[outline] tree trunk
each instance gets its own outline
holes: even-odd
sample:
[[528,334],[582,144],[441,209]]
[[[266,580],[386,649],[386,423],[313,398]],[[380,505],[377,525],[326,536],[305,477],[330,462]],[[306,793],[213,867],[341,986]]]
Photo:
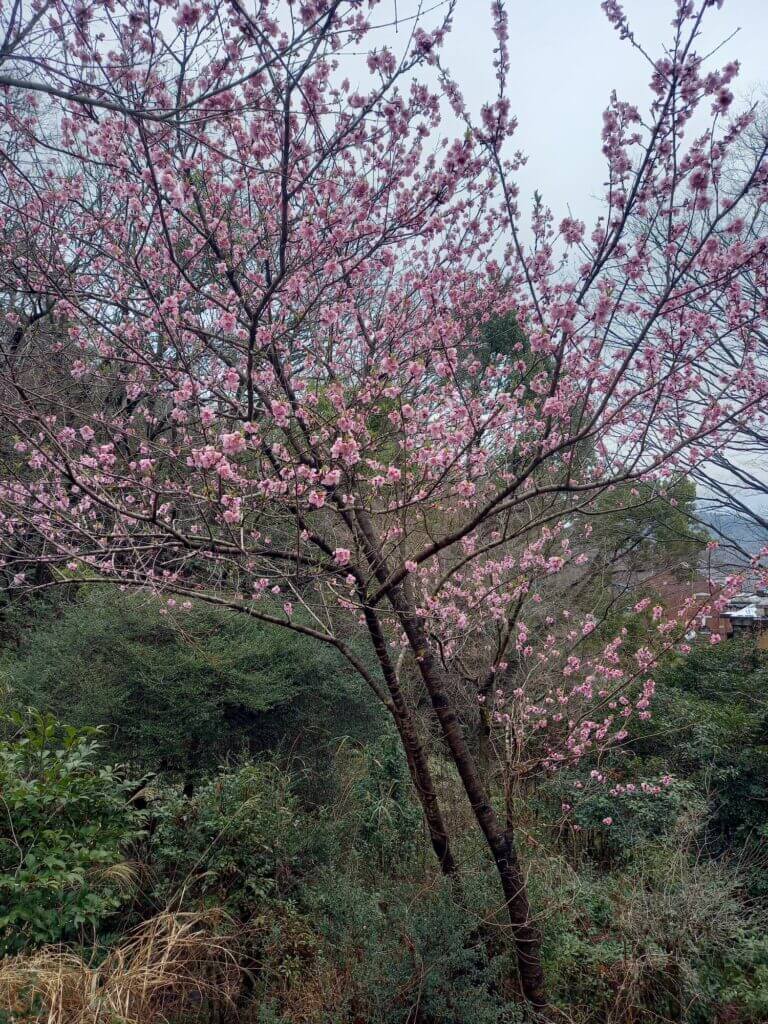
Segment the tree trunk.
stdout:
[[449,877],[456,872],[456,864],[451,851],[449,840],[424,748],[416,735],[411,716],[404,722],[395,716],[395,720],[405,752],[412,780],[422,806],[432,846],[443,873]]
[[[427,642],[423,628],[402,584],[389,590],[388,599],[404,631],[437,718],[476,818],[493,857],[500,878],[514,937],[521,988],[526,999],[538,1010],[547,1006],[541,958],[541,939],[531,919],[526,887],[515,847],[512,829],[502,829],[479,776],[459,723],[450,705],[444,685],[442,671]],[[365,514],[357,513],[357,522],[370,566],[381,584],[387,579],[387,568],[370,522]],[[378,655],[381,648],[380,663],[388,674],[391,664],[377,616],[362,596],[363,612]],[[393,681],[397,684],[397,675],[392,671]]]
[[487,706],[483,705],[479,708],[478,715],[477,742],[478,752],[478,766],[482,778],[488,778],[490,770],[491,756],[491,752],[490,748],[491,742],[491,728],[490,715]]
[[377,616],[372,609],[364,606],[364,613],[369,632],[393,705],[393,717],[404,748],[413,783],[422,806],[432,846],[445,875],[454,875],[456,866],[451,850],[448,836],[428,762],[427,754],[417,734],[413,717],[401,689],[397,673],[391,661],[382,629]]
[[450,705],[444,686],[442,671],[430,649],[420,622],[399,591],[392,591],[390,599],[408,639],[442,731],[457,768],[474,813],[494,860],[501,883],[513,932],[521,989],[527,1000],[538,1010],[546,1006],[545,986],[541,959],[541,941],[538,930],[532,922],[525,880],[516,850],[512,828],[503,828],[491,804],[456,716]]

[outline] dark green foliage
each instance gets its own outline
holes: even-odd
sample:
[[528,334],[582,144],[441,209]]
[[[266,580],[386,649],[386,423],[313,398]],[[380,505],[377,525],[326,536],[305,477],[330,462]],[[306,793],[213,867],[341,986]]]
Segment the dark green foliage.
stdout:
[[293,753],[315,757],[341,736],[364,737],[377,730],[377,709],[337,652],[290,632],[200,604],[187,612],[161,615],[161,605],[151,597],[102,589],[85,591],[22,634],[18,647],[7,655],[1,665],[16,702],[33,705],[77,725],[103,726],[109,758],[138,765],[143,770],[175,772],[189,778],[216,768],[231,755],[290,743]]
[[[627,867],[644,847],[662,842],[677,844],[680,830],[687,821],[701,822],[706,802],[690,782],[674,781],[668,786],[658,786],[658,777],[647,779],[648,783],[661,792],[643,792],[638,776],[630,773],[632,791],[617,797],[605,785],[587,786],[580,790],[574,789],[568,776],[557,779],[550,787],[557,801],[568,802],[572,809],[568,812],[564,829],[565,849],[575,848],[605,866],[617,867],[623,863]],[[621,777],[638,768],[633,762],[628,766],[619,762],[614,774]],[[612,773],[614,762],[608,761],[602,765],[605,772]]]
[[483,368],[496,362],[505,361],[510,365],[509,384],[513,389],[522,379],[522,375],[517,371],[512,371],[511,367],[517,362],[522,361],[526,364],[526,372],[534,374],[543,371],[550,372],[550,364],[542,357],[538,357],[538,362],[532,353],[526,332],[521,327],[515,315],[511,313],[493,317],[484,323],[480,330],[480,336],[476,345],[477,356]]
[[[176,788],[151,787],[146,820],[148,835],[140,844],[145,905],[135,898],[127,921],[136,922],[136,913],[227,911],[221,926],[237,937],[241,965],[249,981],[243,994],[242,1018],[255,1024],[446,1024],[522,1024],[526,1017],[515,989],[514,960],[491,866],[470,841],[456,840],[463,875],[458,886],[438,875],[430,858],[418,856],[420,827],[412,797],[404,786],[404,766],[389,736],[369,748],[341,748],[334,767],[341,800],[323,808],[303,801],[299,775],[271,757],[222,770],[185,798]],[[735,1024],[760,1024],[768,1004],[768,951],[758,914],[743,904],[738,874],[690,846],[690,829],[680,827],[694,796],[679,782],[662,798],[638,797],[635,803],[610,801],[618,823],[609,831],[610,856],[596,856],[597,817],[606,808],[595,793],[585,796],[581,809],[586,846],[572,850],[547,835],[547,795],[541,791],[535,858],[527,859],[533,904],[539,909],[550,990],[558,1011],[574,1022],[720,1024],[724,1006]],[[117,904],[106,895],[90,923],[102,943],[111,941],[102,924]],[[111,823],[90,812],[99,836],[89,835],[95,851],[113,834]],[[93,778],[111,779],[111,772],[90,768]],[[122,835],[117,830],[111,849],[113,858]]]
[[398,868],[409,864],[414,855],[424,848],[424,829],[422,812],[415,798],[404,754],[396,736],[390,733],[365,747],[360,758],[359,774],[350,792],[358,811],[358,823],[355,833],[355,842],[375,871],[388,870],[396,874]]
[[691,780],[708,801],[707,835],[722,849],[761,837],[768,840],[768,655],[755,649],[754,643],[733,641],[712,647],[696,646],[688,657],[676,659],[658,674],[657,693],[654,702],[654,718],[637,731],[633,749],[647,761],[666,764],[673,775]]
[[599,534],[596,539],[605,553],[606,561],[619,557],[623,568],[647,572],[650,566],[657,572],[665,568],[682,580],[692,578],[701,553],[709,536],[695,521],[696,503],[696,484],[682,479],[663,493],[654,485],[636,482],[615,486],[603,496],[598,505],[601,514]]
[[272,761],[262,761],[224,770],[200,787],[191,799],[174,792],[161,794],[152,807],[158,821],[152,836],[149,858],[160,900],[173,906],[222,906],[243,922],[262,910],[266,902],[288,897],[298,877],[305,875],[323,856],[323,822],[302,808],[296,795],[294,778]]
[[[337,964],[349,964],[352,972],[345,991],[346,1003],[331,1020],[342,1022],[358,1019],[377,1024],[509,1024],[517,1024],[524,1019],[523,1010],[512,989],[513,963],[497,933],[481,924],[493,918],[496,904],[488,900],[490,876],[469,874],[460,899],[448,881],[436,876],[421,885],[406,881],[381,880],[377,887],[364,886],[356,876],[348,874],[327,876],[317,891],[310,919],[322,922],[318,959],[332,954]],[[290,1015],[276,1018],[287,1024]]]
[[744,904],[739,876],[729,865],[702,858],[701,852],[687,846],[683,837],[668,833],[658,836],[656,843],[635,847],[632,861],[627,857],[607,870],[591,857],[575,864],[552,849],[533,862],[530,884],[534,904],[548,908],[542,919],[544,938],[543,952],[554,1001],[569,1021],[632,1024],[721,1024],[724,1018],[737,1024],[763,1024],[761,1007],[768,996],[763,915]]
[[[254,974],[261,1021],[313,1020],[346,1022],[359,1016],[372,1024],[443,1024],[515,1024],[521,1019],[519,1006],[499,996],[509,988],[513,962],[500,942],[494,946],[478,922],[492,919],[496,906],[488,875],[467,880],[459,902],[449,882],[415,867],[408,857],[421,828],[410,793],[400,793],[403,767],[388,737],[373,749],[342,759],[348,802],[332,816],[322,809],[304,807],[297,794],[297,779],[272,760],[245,764],[218,775],[188,799],[175,794],[157,797],[152,812],[159,818],[150,842],[149,861],[156,900],[182,910],[223,906],[248,936],[248,961]],[[316,1017],[300,1016],[306,1009],[314,1000]]]
[[[32,821],[56,806],[56,827],[34,829],[52,855],[31,863],[38,874],[31,882],[17,869],[18,850],[0,828],[0,899],[23,924],[5,944],[16,951],[58,938],[85,944],[87,955],[101,959],[129,928],[160,911],[207,915],[234,943],[244,982],[237,1010],[224,1024],[521,1024],[526,1018],[517,989],[509,932],[491,863],[467,822],[460,791],[433,755],[460,873],[458,884],[441,878],[432,855],[400,745],[332,653],[284,633],[202,607],[175,618],[139,598],[113,594],[106,600],[82,593],[30,628],[14,629],[18,644],[3,661],[12,692],[109,725],[110,753],[163,771],[144,791],[145,814],[129,811],[117,773],[94,765],[99,753],[91,739],[40,718],[29,733],[61,737],[47,761],[33,753],[41,743],[3,745],[3,798],[30,806]],[[518,841],[540,927],[554,1018],[582,1024],[759,1024],[768,1019],[768,943],[765,937],[766,881],[768,662],[753,646],[728,643],[671,661],[659,671],[651,721],[634,723],[629,741],[593,763],[533,783],[518,800]],[[142,861],[129,903],[117,887],[122,857]],[[658,796],[641,792],[641,780],[656,784],[666,772],[673,778]],[[621,623],[641,641],[646,618],[625,615]],[[598,765],[608,784],[591,783],[588,770]],[[627,795],[611,795],[615,785],[637,787]],[[180,792],[178,773],[197,784]]]
[[97,766],[98,743],[91,734],[62,726],[36,711],[26,716],[17,713],[4,722],[9,737],[0,742],[0,953],[71,939],[95,928],[119,907],[125,874],[119,870],[127,844],[137,836],[142,821],[127,801],[126,787],[112,769]]

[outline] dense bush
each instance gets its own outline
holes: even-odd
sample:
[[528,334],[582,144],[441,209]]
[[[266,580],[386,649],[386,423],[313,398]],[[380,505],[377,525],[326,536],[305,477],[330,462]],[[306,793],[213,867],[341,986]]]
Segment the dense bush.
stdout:
[[366,863],[377,871],[386,871],[394,875],[411,865],[413,857],[425,848],[422,812],[414,797],[413,789],[401,745],[393,734],[387,733],[377,741],[366,746],[352,767],[353,780],[349,792],[356,808],[355,846],[361,852]]
[[[60,726],[41,713],[15,720],[0,748],[0,781],[4,817],[0,824],[0,932],[7,978],[58,972],[65,960],[89,978],[100,964],[133,964],[134,934],[183,936],[193,926],[195,958],[209,943],[221,953],[226,989],[195,988],[192,966],[185,987],[151,999],[158,1021],[174,1005],[191,1022],[218,1014],[250,1024],[516,1024],[527,1019],[516,985],[510,937],[486,854],[463,825],[467,810],[432,752],[461,873],[456,883],[439,876],[400,746],[381,720],[369,714],[334,659],[297,661],[300,649],[244,620],[221,631],[217,614],[198,608],[177,621],[140,602],[115,595],[105,603],[81,596],[27,633],[5,660],[12,700],[24,693],[108,723],[110,750],[101,750],[93,734]],[[768,950],[765,896],[766,656],[733,643],[672,661],[660,671],[653,718],[599,764],[606,785],[589,781],[590,764],[532,785],[520,807],[521,837],[533,904],[537,908],[553,1012],[576,1024],[762,1024],[768,1017]],[[105,766],[118,752],[160,772],[143,790],[144,813],[130,809],[120,771]],[[78,954],[47,953],[40,944],[61,941],[77,944]],[[641,791],[640,781],[657,782],[664,773],[673,777],[657,796]],[[139,861],[128,899],[126,855]],[[167,772],[159,761],[165,742],[175,754]],[[96,653],[95,668],[83,669],[86,644]],[[619,797],[610,790],[631,780],[637,788]],[[327,721],[334,707],[331,729],[318,730],[318,715]],[[197,784],[181,790],[178,771]],[[96,1024],[85,1004],[81,1024]]]
[[261,912],[268,901],[288,898],[297,880],[325,857],[323,822],[319,811],[313,814],[301,807],[295,792],[295,778],[270,759],[225,769],[201,786],[191,799],[172,791],[158,794],[152,813],[157,816],[149,851],[150,865],[156,880],[155,895],[165,904],[190,908],[221,906],[245,923]]
[[132,763],[144,770],[172,772],[193,780],[236,754],[290,744],[293,754],[316,760],[343,735],[364,739],[377,731],[377,710],[336,653],[293,634],[203,605],[172,614],[154,599],[103,588],[82,591],[60,605],[44,605],[18,633],[18,643],[0,662],[15,702],[32,705],[78,726],[103,726],[105,751],[112,760]]
[[520,1005],[508,999],[514,968],[503,941],[492,942],[481,922],[494,916],[493,888],[487,873],[467,879],[459,894],[425,862],[421,818],[413,796],[406,787],[407,769],[391,736],[361,750],[341,750],[336,767],[344,800],[330,809],[308,806],[301,798],[301,778],[272,759],[245,763],[219,773],[188,798],[175,792],[156,792],[149,811],[156,821],[146,857],[156,900],[183,912],[202,912],[221,906],[237,924],[254,984],[259,1021],[327,1024],[359,1019],[378,1024],[440,1024],[513,1024],[520,1019]]
[[[634,774],[628,775],[630,791],[618,796],[611,792],[610,781],[613,774],[617,783],[627,778],[626,758],[605,759],[600,766],[609,779],[609,784],[582,784],[575,774],[566,773],[541,788],[539,798],[549,798],[548,811],[554,817],[556,808],[568,808],[561,816],[560,841],[563,848],[591,858],[607,868],[629,867],[646,846],[662,842],[675,844],[693,835],[700,838],[707,818],[706,799],[691,782],[673,779],[668,785],[659,785],[658,775],[644,779]],[[638,770],[638,764],[631,761],[630,770]]]
[[[676,777],[687,780],[707,802],[706,835],[713,854],[748,846],[758,854],[750,859],[755,870],[768,853],[768,655],[756,649],[753,642],[733,641],[712,647],[695,647],[689,656],[674,659],[659,673],[653,720],[637,729],[632,749],[644,764],[671,772]],[[754,882],[760,877],[761,892],[768,896],[768,874],[755,871]]]
[[656,1024],[672,1020],[695,1024],[715,1024],[726,1006],[730,1021],[758,1024],[764,1020],[761,1009],[768,995],[763,916],[749,911],[741,898],[738,876],[726,865],[700,859],[688,851],[663,842],[654,847],[644,847],[633,863],[613,872],[600,871],[588,862],[575,871],[564,859],[552,855],[541,862],[533,880],[536,897],[551,910],[545,919],[545,955],[558,1003],[578,1020],[621,1022],[633,1020]]
[[80,937],[92,931],[121,905],[121,890],[126,877],[123,854],[130,841],[136,838],[141,821],[126,799],[126,787],[112,769],[96,765],[97,740],[86,732],[60,726],[49,717],[33,711],[29,716],[15,715],[5,722],[9,737],[0,743],[0,951],[7,952]]
[[343,1023],[355,1019],[378,1024],[445,1024],[516,1024],[524,1018],[522,1008],[513,988],[514,964],[502,940],[502,928],[495,932],[485,924],[499,910],[489,898],[490,878],[487,872],[469,872],[460,895],[447,880],[432,875],[417,881],[382,877],[377,885],[366,884],[358,873],[328,873],[314,890],[312,903],[307,904],[307,918],[321,926],[310,968],[297,976],[291,989],[282,998],[281,1024],[294,1024],[297,1008],[306,997],[308,980],[314,981],[322,993],[335,991],[340,1001],[333,1014],[306,1019]]

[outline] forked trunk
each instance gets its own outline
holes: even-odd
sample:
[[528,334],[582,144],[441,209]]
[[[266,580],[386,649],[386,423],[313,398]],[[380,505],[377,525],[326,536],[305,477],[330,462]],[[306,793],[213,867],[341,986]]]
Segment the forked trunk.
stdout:
[[392,702],[392,714],[405,751],[411,777],[423,810],[432,846],[445,875],[454,875],[457,866],[452,855],[447,831],[442,814],[424,746],[418,736],[413,718],[400,686],[397,672],[392,664],[384,635],[378,618],[373,610],[364,605],[364,613],[369,632]]
[[438,721],[457,768],[474,813],[494,860],[500,879],[514,938],[521,989],[526,999],[538,1010],[546,1006],[545,986],[541,959],[541,941],[539,933],[532,921],[525,880],[518,857],[511,828],[503,828],[491,804],[458,721],[450,705],[443,683],[442,672],[430,649],[420,623],[400,594],[394,591],[390,597],[410,644]]

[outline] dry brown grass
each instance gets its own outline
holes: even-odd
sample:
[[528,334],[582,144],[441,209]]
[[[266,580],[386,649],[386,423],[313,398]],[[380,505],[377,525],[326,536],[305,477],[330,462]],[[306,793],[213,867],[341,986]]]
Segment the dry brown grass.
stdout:
[[227,935],[226,920],[221,912],[202,914],[163,912],[135,930],[100,963],[91,965],[69,950],[51,947],[0,962],[0,1018],[4,1012],[12,1024],[167,1024],[180,1018],[189,1021],[197,1016],[233,1005],[243,981],[234,937]]

